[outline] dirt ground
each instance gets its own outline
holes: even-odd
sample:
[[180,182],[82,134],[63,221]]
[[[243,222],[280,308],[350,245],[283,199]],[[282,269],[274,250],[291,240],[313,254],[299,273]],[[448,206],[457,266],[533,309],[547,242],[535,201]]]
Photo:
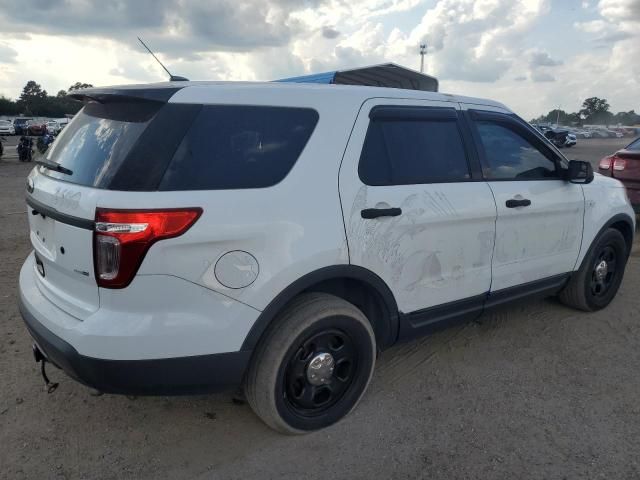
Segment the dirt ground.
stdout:
[[[593,314],[578,313],[550,299],[508,306],[480,323],[473,323],[383,352],[371,385],[358,409],[335,427],[301,437],[283,437],[264,426],[246,405],[234,405],[229,394],[207,396],[136,398],[108,395],[97,397],[53,367],[49,373],[61,385],[54,394],[46,394],[31,352],[31,342],[16,308],[16,284],[20,266],[29,251],[23,190],[29,166],[10,158],[0,160],[0,479],[133,478],[222,479],[279,478],[332,479],[351,478],[531,478],[565,479],[600,478],[615,479],[640,478],[640,332],[639,311],[640,253],[634,248],[619,295],[607,309]],[[567,156],[594,161],[628,143],[626,139],[581,141]]]

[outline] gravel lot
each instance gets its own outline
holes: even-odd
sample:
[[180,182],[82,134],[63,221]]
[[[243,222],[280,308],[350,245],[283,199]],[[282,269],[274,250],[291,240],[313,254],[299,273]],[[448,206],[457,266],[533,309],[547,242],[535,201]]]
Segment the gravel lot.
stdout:
[[[321,432],[301,437],[282,437],[265,427],[246,405],[233,405],[230,395],[142,398],[133,399],[112,395],[96,396],[55,369],[49,371],[53,381],[61,381],[57,392],[47,395],[31,354],[31,342],[16,308],[16,284],[20,266],[29,251],[23,189],[31,165],[19,164],[13,155],[0,160],[0,456],[0,477],[10,479],[53,478],[198,478],[303,478],[307,479],[368,478],[550,478],[640,478],[640,338],[639,311],[640,253],[634,248],[620,293],[609,308],[594,314],[578,313],[550,299],[509,306],[482,321],[451,329],[422,340],[396,347],[381,355],[372,384],[357,410],[340,424]],[[594,161],[626,144],[628,140],[582,140],[577,147],[564,152],[571,158]]]

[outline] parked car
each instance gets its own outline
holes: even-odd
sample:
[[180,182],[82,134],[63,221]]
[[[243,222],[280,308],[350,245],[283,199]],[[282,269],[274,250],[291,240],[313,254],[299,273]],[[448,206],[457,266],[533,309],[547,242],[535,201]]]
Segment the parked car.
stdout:
[[15,129],[13,125],[10,121],[4,120],[0,120],[0,135],[15,135]]
[[568,133],[566,137],[565,143],[564,146],[568,148],[569,148],[576,145],[577,143],[576,135],[572,133]]
[[635,136],[635,129],[624,127],[615,127],[610,129],[615,132],[620,134],[621,137],[628,136]]
[[32,118],[26,117],[16,117],[13,122],[15,133],[17,135],[24,135],[28,134],[27,129],[27,123],[32,120]]
[[590,131],[581,129],[574,128],[569,131],[577,138],[585,139],[586,138],[591,138],[592,135]]
[[623,149],[603,158],[599,163],[599,172],[607,176],[615,178],[621,181],[626,188],[629,199],[636,213],[640,213],[640,138],[637,138]]
[[558,148],[562,148],[566,146],[571,146],[575,143],[575,136],[574,139],[574,143],[571,145],[568,144],[569,141],[568,138],[569,133],[568,130],[560,128],[547,128],[542,130],[544,135],[552,144]]
[[595,129],[591,130],[593,139],[594,138],[615,138],[615,133],[604,129]]
[[39,121],[31,120],[27,122],[27,135],[38,136],[46,134],[46,124]]
[[46,124],[46,133],[48,133],[52,135],[57,135],[61,130],[61,128],[59,124],[55,121],[48,121]]
[[472,320],[507,302],[531,295],[558,295],[563,303],[588,312],[605,308],[617,294],[633,239],[636,218],[620,181],[593,173],[589,162],[567,161],[543,136],[499,102],[418,91],[339,85],[208,83],[177,82],[171,85],[83,90],[74,97],[87,103],[27,178],[28,219],[33,250],[22,267],[19,280],[19,307],[34,342],[35,359],[50,361],[81,382],[102,392],[125,394],[161,394],[192,393],[242,387],[250,406],[270,426],[284,433],[303,433],[332,425],[355,407],[370,381],[378,352],[456,322]]

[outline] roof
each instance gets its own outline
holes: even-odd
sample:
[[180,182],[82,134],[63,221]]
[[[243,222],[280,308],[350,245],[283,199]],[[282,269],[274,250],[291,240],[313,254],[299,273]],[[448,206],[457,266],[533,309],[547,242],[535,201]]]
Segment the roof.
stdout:
[[416,71],[391,63],[376,65],[346,70],[340,70],[277,80],[275,82],[309,83],[355,85],[385,87],[438,92],[438,80],[434,77]]
[[428,91],[366,86],[336,85],[313,83],[215,81],[188,81],[186,82],[165,82],[146,84],[109,86],[76,90],[70,96],[77,100],[88,100],[107,101],[110,96],[114,101],[129,100],[148,100],[192,103],[196,101],[211,102],[234,103],[245,103],[248,96],[255,96],[262,99],[259,103],[279,102],[285,104],[293,102],[303,104],[307,99],[318,98],[335,98],[339,101],[353,101],[361,103],[371,98],[380,97],[454,102],[508,108],[499,102],[493,100]]

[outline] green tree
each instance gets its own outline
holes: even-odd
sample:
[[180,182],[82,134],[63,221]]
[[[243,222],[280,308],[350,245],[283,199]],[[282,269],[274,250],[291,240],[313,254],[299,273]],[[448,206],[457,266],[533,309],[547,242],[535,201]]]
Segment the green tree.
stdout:
[[0,96],[0,115],[6,115],[10,116],[17,115],[19,111],[17,104],[13,101],[3,96]]
[[597,97],[591,97],[584,100],[580,112],[581,117],[585,119],[585,123],[595,124],[602,123],[607,124],[611,121],[613,116],[609,110],[610,106],[606,99],[601,99]]
[[533,121],[532,123],[546,123],[564,125],[577,125],[581,123],[580,117],[578,113],[569,113],[559,109],[555,109],[544,115],[542,115]]
[[79,82],[76,82],[68,88],[69,93],[70,92],[74,90],[77,90],[85,88],[90,88],[94,86],[91,84]]
[[41,85],[31,79],[24,87],[17,103],[19,110],[28,115],[37,115],[42,109],[47,99],[47,94],[46,90],[42,89]]
[[612,122],[615,124],[619,124],[629,126],[640,124],[640,115],[636,114],[634,110],[631,110],[627,112],[620,112],[613,116]]
[[47,98],[47,91],[42,89],[41,85],[30,79],[25,86],[20,96],[20,100],[27,101],[34,99],[38,99]]

